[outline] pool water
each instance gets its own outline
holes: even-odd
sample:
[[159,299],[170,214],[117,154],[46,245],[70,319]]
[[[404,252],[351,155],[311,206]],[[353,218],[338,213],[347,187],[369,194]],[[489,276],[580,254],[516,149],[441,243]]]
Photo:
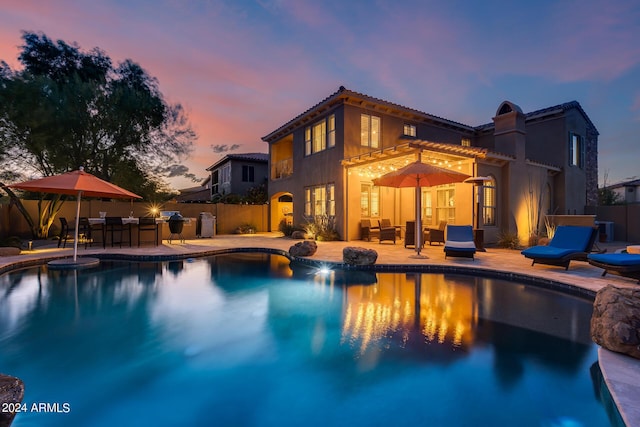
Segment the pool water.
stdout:
[[[464,275],[393,273],[318,273],[308,268],[290,268],[287,258],[275,255],[252,253],[158,263],[102,262],[98,269],[75,272],[47,271],[46,267],[22,269],[0,276],[0,371],[24,380],[26,411],[17,415],[13,426],[520,426],[610,426],[590,373],[597,368],[596,346],[589,339],[591,301],[532,286]],[[59,403],[42,412],[31,411],[32,403]]]

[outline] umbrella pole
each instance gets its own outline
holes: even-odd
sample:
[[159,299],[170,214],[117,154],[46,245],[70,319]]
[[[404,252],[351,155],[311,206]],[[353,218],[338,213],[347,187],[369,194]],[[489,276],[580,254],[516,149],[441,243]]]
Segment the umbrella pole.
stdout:
[[416,202],[416,215],[415,228],[416,226],[415,235],[415,249],[418,256],[420,256],[421,249],[422,243],[422,235],[421,231],[422,227],[421,222],[421,187],[418,185],[415,190]]
[[74,243],[74,248],[73,261],[75,262],[77,261],[78,239],[79,217],[80,213],[81,199],[82,190],[78,192],[77,201],[76,216],[75,220]]

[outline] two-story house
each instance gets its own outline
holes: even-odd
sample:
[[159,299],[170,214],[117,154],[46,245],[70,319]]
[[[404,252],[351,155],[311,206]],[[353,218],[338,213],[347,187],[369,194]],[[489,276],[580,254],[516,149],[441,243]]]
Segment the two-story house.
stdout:
[[217,195],[222,196],[232,194],[244,195],[250,189],[267,183],[268,171],[268,154],[264,153],[246,153],[242,154],[228,154],[206,169],[210,172],[210,186],[211,192],[210,199]]
[[477,199],[482,200],[482,206],[474,210],[474,186],[466,183],[454,184],[422,189],[421,200],[423,225],[436,225],[442,220],[455,224],[474,224],[474,218],[482,218],[486,242],[495,242],[500,231],[515,232],[523,239],[540,226],[545,213],[583,213],[585,206],[597,204],[597,130],[579,103],[574,101],[525,114],[516,104],[506,101],[499,105],[491,123],[473,127],[339,87],[339,90],[262,138],[269,146],[270,229],[277,230],[286,209],[281,209],[281,199],[292,205],[294,224],[303,224],[318,215],[335,216],[337,231],[346,240],[360,239],[360,220],[387,218],[397,225],[415,219],[415,189],[375,187],[373,179],[419,158],[443,168],[450,168],[473,177],[485,177]]

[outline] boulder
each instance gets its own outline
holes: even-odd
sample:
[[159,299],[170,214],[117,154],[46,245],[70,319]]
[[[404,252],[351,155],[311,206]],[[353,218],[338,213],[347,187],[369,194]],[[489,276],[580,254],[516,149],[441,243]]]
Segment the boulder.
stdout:
[[591,336],[593,341],[604,348],[616,352],[625,354],[640,360],[640,289],[634,288],[619,288],[612,285],[608,285],[598,291],[596,295],[591,323]]
[[12,247],[8,246],[9,247],[0,247],[0,256],[11,256],[18,255],[21,253],[21,249],[16,247]]
[[370,265],[375,264],[378,255],[376,250],[359,247],[345,247],[343,250],[343,262],[350,265]]
[[317,250],[317,244],[315,241],[308,240],[301,242],[297,243],[289,248],[289,252],[291,256],[298,257],[306,257],[311,256],[315,254]]
[[[6,375],[0,374],[0,403],[21,403],[24,396],[24,383],[20,379]],[[0,410],[0,426],[10,426],[16,413],[9,411]]]
[[298,239],[296,240],[305,239],[306,237],[306,233],[303,231],[297,230],[292,232],[291,237],[293,239]]

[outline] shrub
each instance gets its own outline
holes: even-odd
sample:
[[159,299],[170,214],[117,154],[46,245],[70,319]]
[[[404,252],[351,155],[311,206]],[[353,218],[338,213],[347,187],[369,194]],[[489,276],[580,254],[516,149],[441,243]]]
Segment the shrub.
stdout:
[[253,224],[248,223],[244,223],[239,226],[234,230],[234,234],[254,234],[256,230],[256,226]]
[[12,247],[21,248],[22,246],[22,242],[20,238],[15,236],[11,236],[4,239],[0,240],[0,247]]
[[519,238],[517,234],[512,232],[504,231],[499,234],[497,243],[499,247],[510,249],[518,249],[520,246]]
[[282,219],[279,224],[279,228],[278,226],[279,231],[283,233],[284,235],[285,236],[290,237],[293,232],[296,228],[293,225],[288,223],[285,219]]
[[331,241],[340,240],[340,236],[335,228],[335,217],[324,214],[325,215],[317,215],[310,221],[304,225],[304,229],[307,234],[313,236],[316,240],[323,241]]

